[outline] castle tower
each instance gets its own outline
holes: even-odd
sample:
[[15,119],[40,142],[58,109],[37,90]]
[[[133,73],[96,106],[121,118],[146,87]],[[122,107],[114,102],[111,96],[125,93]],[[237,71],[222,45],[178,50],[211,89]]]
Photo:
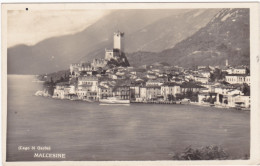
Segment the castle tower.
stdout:
[[117,32],[115,32],[114,35],[114,49],[117,49],[123,52],[124,51],[123,48],[123,39],[124,33],[123,33],[119,31]]

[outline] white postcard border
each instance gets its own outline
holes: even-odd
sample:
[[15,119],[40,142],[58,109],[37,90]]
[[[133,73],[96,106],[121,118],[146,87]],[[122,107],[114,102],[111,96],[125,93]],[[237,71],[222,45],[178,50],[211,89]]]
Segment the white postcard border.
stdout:
[[[260,56],[259,52],[260,38],[259,31],[260,27],[259,20],[259,3],[243,3],[238,3],[58,3],[50,4],[38,3],[30,4],[32,3],[24,4],[2,4],[2,77],[2,153],[3,165],[11,166],[22,165],[45,165],[49,166],[56,165],[70,166],[79,165],[93,165],[100,166],[107,165],[111,166],[124,165],[139,165],[143,166],[164,165],[166,166],[171,165],[206,165],[210,164],[223,165],[233,165],[260,164],[260,130],[259,126],[260,122],[260,77]],[[25,10],[25,8],[30,8],[30,10],[69,10],[73,9],[77,10],[96,9],[181,9],[204,8],[250,8],[250,59],[251,81],[251,99],[250,126],[251,131],[250,140],[250,160],[234,160],[212,161],[59,161],[51,162],[53,161],[27,162],[6,162],[6,145],[7,111],[7,10]]]

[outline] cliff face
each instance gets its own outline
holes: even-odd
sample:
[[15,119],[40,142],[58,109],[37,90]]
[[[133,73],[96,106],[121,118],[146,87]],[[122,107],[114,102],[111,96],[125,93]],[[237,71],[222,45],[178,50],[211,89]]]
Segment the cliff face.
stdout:
[[182,41],[175,45],[172,49],[168,49],[158,53],[142,52],[138,52],[130,54],[127,54],[130,64],[141,65],[146,63],[154,63],[160,61],[169,63],[175,65],[185,66],[200,65],[224,65],[227,58],[231,65],[250,65],[250,46],[249,29],[250,31],[249,22],[249,9],[223,9],[213,17],[207,25],[191,36]]

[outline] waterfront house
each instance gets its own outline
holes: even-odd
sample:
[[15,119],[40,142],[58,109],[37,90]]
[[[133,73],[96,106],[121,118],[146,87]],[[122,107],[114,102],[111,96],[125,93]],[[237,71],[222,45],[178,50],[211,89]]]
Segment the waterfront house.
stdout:
[[100,85],[98,88],[98,98],[101,99],[105,99],[109,97],[112,97],[113,96],[112,87],[107,85],[102,85],[104,86]]
[[[244,96],[243,92],[241,90],[233,88],[234,87],[229,86],[225,86],[221,85],[223,86],[217,87],[215,89],[216,94],[217,92],[216,104],[229,107],[235,107],[236,103],[237,102],[241,102],[239,101],[238,100],[242,99],[237,96]],[[247,105],[249,104],[244,104]],[[245,98],[246,100],[246,97]]]
[[98,93],[95,91],[88,91],[87,94],[87,99],[89,100],[93,100],[97,101],[98,99]]
[[130,86],[124,85],[119,85],[118,87],[118,85],[114,87],[112,91],[113,92],[113,96],[116,97],[118,97],[120,99],[128,99],[129,101],[130,97]]
[[164,100],[167,100],[169,95],[171,95],[175,97],[176,97],[176,94],[180,94],[181,92],[181,86],[178,84],[171,82],[166,82],[168,83],[164,83],[161,87],[161,95],[163,96]]
[[250,108],[250,96],[240,95],[236,95],[238,94],[234,95],[233,95],[228,98],[228,106],[231,107],[237,107],[246,108]]
[[69,91],[69,95],[70,94],[73,95],[71,94],[76,94],[76,89],[75,85],[70,84],[69,87],[70,87]]
[[143,101],[153,100],[157,100],[158,97],[161,96],[161,87],[159,86],[143,86],[145,87],[140,87],[140,99],[141,97]]
[[53,93],[53,96],[54,98],[67,99],[69,98],[70,90],[70,86],[68,82],[59,82],[61,83],[57,83]]
[[130,98],[134,100],[137,98],[140,98],[140,89],[141,83],[132,83],[130,86]]
[[79,85],[76,91],[76,92],[78,99],[87,99],[87,94],[90,90],[91,91],[92,86],[91,85],[83,84],[84,85]]

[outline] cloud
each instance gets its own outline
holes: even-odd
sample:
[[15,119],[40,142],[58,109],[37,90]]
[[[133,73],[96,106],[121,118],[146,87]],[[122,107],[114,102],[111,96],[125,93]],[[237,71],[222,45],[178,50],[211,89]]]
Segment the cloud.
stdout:
[[83,30],[97,21],[97,20],[110,13],[110,10],[72,10],[50,11],[21,11],[15,10],[17,11],[8,11],[7,30],[7,44],[9,48],[15,45],[20,44],[33,45],[45,39],[56,36],[59,36],[76,33]]

